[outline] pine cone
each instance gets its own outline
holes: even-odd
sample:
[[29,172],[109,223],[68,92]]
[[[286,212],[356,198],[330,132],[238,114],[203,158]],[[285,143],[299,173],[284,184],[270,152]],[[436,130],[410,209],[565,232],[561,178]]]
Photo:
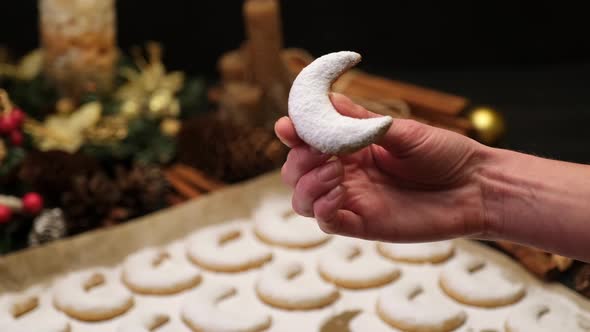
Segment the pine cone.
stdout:
[[178,138],[178,145],[179,161],[186,164],[202,170],[211,176],[220,179],[225,182],[236,182],[256,176],[276,168],[285,160],[287,149],[275,136],[272,131],[262,128],[255,128],[236,125],[217,119],[212,114],[185,122]]
[[[79,153],[70,154],[66,152],[58,151],[38,152],[29,153],[23,163],[19,171],[19,177],[22,182],[29,185],[31,189],[40,193],[49,199],[60,197],[61,193],[71,190],[72,184],[71,179],[79,176],[83,177],[98,171],[99,165],[94,159]],[[52,203],[60,203],[58,202],[49,202]]]
[[101,226],[103,222],[107,217],[120,199],[120,193],[115,183],[102,172],[95,172],[94,174],[88,175],[78,175],[72,179],[72,188],[61,195],[61,201],[66,218],[68,229],[68,234],[76,234]]
[[165,198],[170,189],[169,185],[159,167],[139,164],[135,164],[129,171],[120,166],[116,170],[116,180],[115,182],[120,193],[120,199],[117,203],[117,208],[113,210],[110,217],[115,222],[119,222],[146,214],[165,206]]
[[66,234],[67,228],[62,209],[57,208],[44,211],[34,219],[32,228],[29,234],[29,246],[36,246],[56,240],[63,238]]

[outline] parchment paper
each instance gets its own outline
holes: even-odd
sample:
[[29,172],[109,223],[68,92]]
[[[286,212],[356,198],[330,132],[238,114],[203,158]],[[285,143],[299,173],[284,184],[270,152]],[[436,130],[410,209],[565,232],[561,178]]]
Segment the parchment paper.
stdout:
[[[43,247],[35,248],[0,257],[0,294],[10,291],[19,291],[36,284],[45,284],[66,272],[96,266],[112,266],[122,262],[127,255],[147,246],[163,245],[179,239],[203,226],[221,222],[231,218],[248,217],[263,195],[269,192],[287,192],[287,188],[281,183],[278,173],[275,172],[240,184],[228,187],[193,201],[179,205],[115,227],[85,233],[81,235],[55,242]],[[537,279],[509,257],[480,243],[467,240],[458,240],[456,245],[473,253],[484,257],[504,267],[527,282],[540,283]],[[586,310],[590,310],[590,301],[559,283],[543,283],[543,287],[559,293],[575,302]]]

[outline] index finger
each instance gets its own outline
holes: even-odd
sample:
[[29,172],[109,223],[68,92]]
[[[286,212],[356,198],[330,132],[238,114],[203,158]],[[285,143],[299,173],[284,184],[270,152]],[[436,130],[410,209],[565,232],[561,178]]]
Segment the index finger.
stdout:
[[288,117],[284,116],[278,120],[275,124],[275,132],[278,138],[287,146],[291,148],[295,147],[304,143],[297,134],[293,124]]

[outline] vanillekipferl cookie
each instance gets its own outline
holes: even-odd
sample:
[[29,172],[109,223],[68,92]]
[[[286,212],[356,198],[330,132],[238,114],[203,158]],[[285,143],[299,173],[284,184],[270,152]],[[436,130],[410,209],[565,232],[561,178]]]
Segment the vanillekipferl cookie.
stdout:
[[356,119],[339,114],[332,104],[328,95],[332,84],[341,74],[361,61],[360,54],[348,51],[341,51],[319,57],[301,71],[294,81],[289,94],[288,105],[288,113],[299,137],[306,143],[324,153],[331,154],[339,154],[353,152],[371,144],[383,136],[394,120],[388,116],[363,119]]
[[373,248],[363,248],[358,241],[339,240],[334,243],[324,252],[319,257],[318,269],[321,276],[326,280],[340,287],[352,289],[359,289],[377,287],[390,283],[400,275],[400,270],[394,264],[378,255]]
[[439,294],[434,290],[429,288],[417,281],[408,279],[401,280],[382,290],[378,298],[377,307],[377,312],[380,318],[393,327],[404,331],[445,332],[454,330],[463,324],[467,317],[465,311],[445,297]]
[[166,249],[148,248],[131,255],[127,257],[123,265],[122,280],[128,288],[137,293],[155,295],[165,295],[174,294],[193,287],[197,285],[201,279],[200,270],[186,259],[184,256],[179,256]]
[[330,304],[339,298],[339,291],[332,285],[324,281],[312,271],[305,271],[304,266],[296,261],[278,261],[268,266],[262,271],[256,284],[256,293],[261,300],[269,305],[283,309],[292,310],[305,310],[321,308]]
[[253,235],[249,226],[249,221],[238,220],[216,225],[210,226],[200,230],[188,238],[187,243],[187,253],[190,260],[199,266],[205,269],[217,272],[239,272],[260,267],[272,259],[272,252],[266,247],[259,243]]
[[256,209],[254,213],[254,231],[257,237],[262,241],[269,244],[289,248],[305,249],[318,246],[330,239],[330,235],[323,232],[319,227],[315,219],[301,216],[294,213],[291,206],[291,198],[286,195],[277,195],[267,196]]
[[182,305],[181,313],[182,319],[192,330],[198,332],[203,331],[254,332],[266,330],[271,324],[271,317],[265,313],[251,311],[251,308],[243,308],[239,311],[229,311],[220,308],[219,303],[229,298],[236,296],[240,296],[236,288],[228,284],[216,282],[213,282],[202,285],[189,295]]
[[107,274],[99,270],[90,270],[73,273],[58,281],[54,288],[54,303],[57,308],[71,317],[84,321],[99,321],[111,319],[126,312],[133,306],[134,302],[133,297],[129,290],[122,285],[119,281],[109,277]]
[[380,254],[385,257],[395,261],[410,263],[439,263],[445,261],[454,254],[454,245],[452,241],[439,241],[437,242],[411,243],[378,243],[377,248]]
[[[32,331],[39,332],[69,332],[70,328],[69,323],[62,313],[48,310],[44,310],[38,313],[39,307],[39,300],[37,295],[26,294],[7,294],[0,299],[0,331],[21,332],[28,332]],[[31,314],[35,311],[35,315]]]
[[457,301],[464,304],[482,307],[497,307],[512,304],[520,300],[525,294],[525,288],[523,283],[516,281],[511,281],[504,275],[504,271],[499,267],[478,257],[466,255],[456,259],[445,266],[441,272],[439,282],[441,287],[445,293]]

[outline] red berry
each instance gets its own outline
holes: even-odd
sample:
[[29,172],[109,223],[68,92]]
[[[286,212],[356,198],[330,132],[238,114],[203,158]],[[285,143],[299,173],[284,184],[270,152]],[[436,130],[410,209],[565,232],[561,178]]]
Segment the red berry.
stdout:
[[13,145],[18,146],[22,145],[23,141],[23,134],[19,131],[17,130],[13,130],[10,134],[10,140]]
[[24,112],[20,109],[18,108],[14,108],[8,115],[12,120],[13,121],[16,128],[20,128],[24,122],[25,116]]
[[23,209],[24,211],[30,214],[38,214],[43,208],[43,199],[39,194],[34,192],[31,192],[26,194],[22,197],[22,201]]
[[6,115],[2,115],[1,117],[0,115],[0,134],[8,134],[14,130],[16,128],[14,120],[10,116]]
[[0,224],[8,223],[11,220],[12,216],[12,211],[9,207],[2,205],[0,205]]

